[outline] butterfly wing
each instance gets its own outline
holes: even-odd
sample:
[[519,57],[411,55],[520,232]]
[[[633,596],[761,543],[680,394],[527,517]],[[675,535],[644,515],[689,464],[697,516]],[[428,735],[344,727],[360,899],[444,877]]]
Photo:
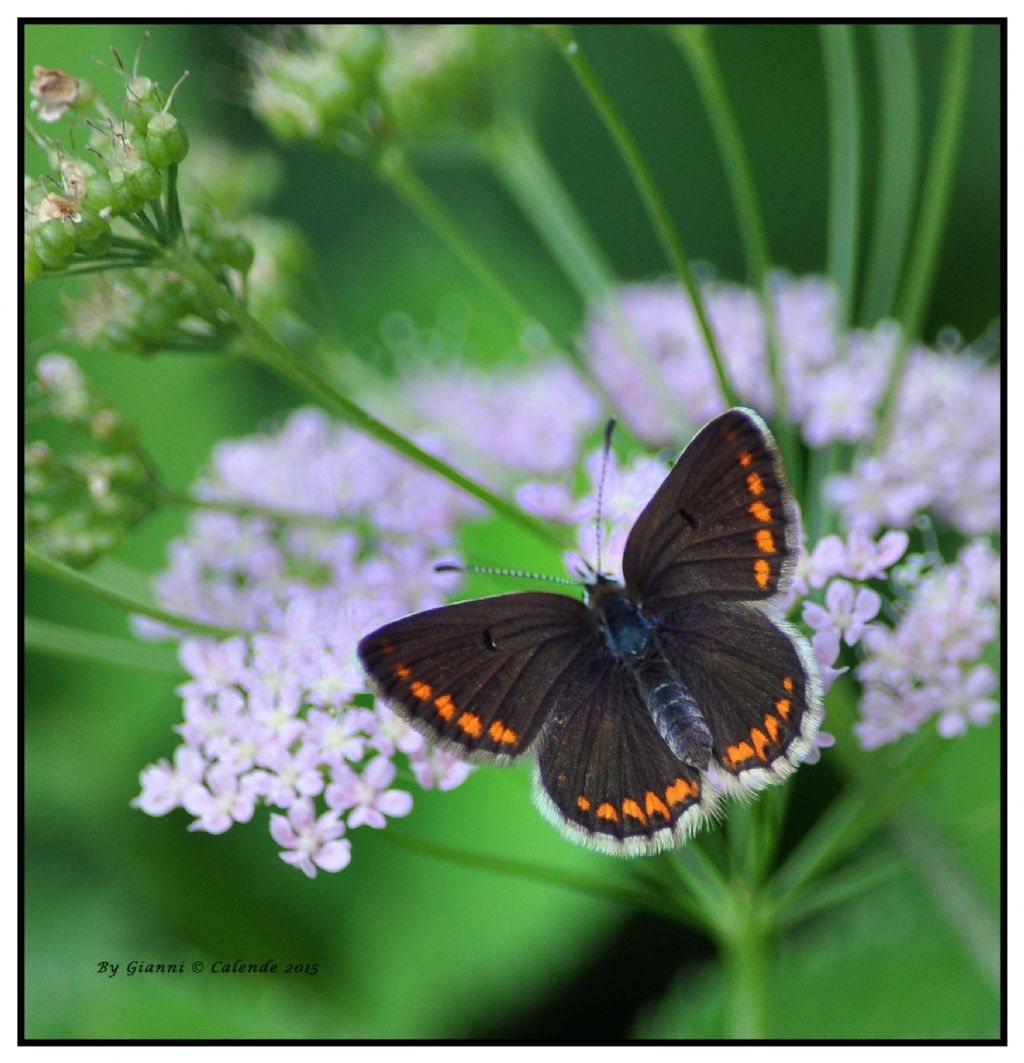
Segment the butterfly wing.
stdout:
[[752,411],[736,408],[719,415],[698,432],[636,522],[626,542],[623,565],[625,583],[653,615],[664,615],[687,600],[753,600],[773,598],[784,587],[798,550],[798,516],[775,444],[763,420]]
[[579,668],[597,658],[601,650],[593,615],[583,602],[556,593],[522,592],[448,605],[418,613],[390,623],[360,640],[358,655],[377,692],[404,718],[432,741],[465,758],[492,762],[512,760],[524,754],[535,742],[558,699]]
[[712,736],[712,762],[728,788],[740,792],[784,779],[805,757],[812,747],[823,715],[821,685],[811,646],[794,628],[753,605],[738,602],[710,603],[694,601],[664,618],[658,626],[658,639],[664,655],[699,708]]
[[657,730],[630,671],[609,658],[588,657],[560,693],[540,745],[535,794],[542,812],[561,830],[575,841],[618,855],[650,853],[679,844],[697,828],[710,807],[699,771],[676,759]]

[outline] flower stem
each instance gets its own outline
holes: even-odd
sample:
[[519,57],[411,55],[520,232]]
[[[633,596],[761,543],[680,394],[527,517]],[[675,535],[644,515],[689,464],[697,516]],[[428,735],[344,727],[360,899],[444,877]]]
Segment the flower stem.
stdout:
[[34,572],[61,583],[67,587],[84,593],[131,613],[136,613],[188,632],[222,638],[237,636],[239,632],[233,629],[188,618],[159,608],[112,589],[98,580],[49,557],[27,543],[24,547],[24,561],[26,570]]
[[491,168],[531,223],[534,229],[584,300],[593,303],[601,303],[616,283],[612,269],[540,146],[533,131],[521,120],[507,119],[491,126],[481,138],[483,153]]
[[759,290],[766,323],[768,356],[776,413],[773,425],[792,486],[798,498],[802,496],[802,471],[797,438],[789,418],[786,391],[781,368],[780,347],[774,302],[769,281],[770,258],[765,225],[748,157],[711,42],[710,27],[693,25],[673,26],[670,33],[689,65],[705,106],[726,175],[750,281]]
[[761,898],[741,877],[734,881],[728,902],[721,912],[718,930],[718,940],[728,984],[726,995],[728,1003],[728,1036],[737,1040],[760,1040],[767,1035],[767,995],[771,949],[770,934],[763,916]]
[[880,415],[880,429],[875,438],[881,440],[887,437],[910,343],[919,338],[932,286],[946,221],[961,135],[969,81],[972,26],[954,24],[949,31],[936,128],[926,168],[921,208],[908,261],[909,265],[897,309],[897,317],[903,327],[904,338],[890,369],[889,383]]
[[187,509],[230,513],[245,517],[262,517],[282,523],[298,523],[336,529],[342,526],[342,518],[264,506],[243,501],[237,501],[196,498],[185,493],[163,490],[162,499],[165,504]]
[[678,918],[679,913],[652,890],[639,890],[632,887],[597,881],[556,868],[495,856],[468,851],[426,841],[397,831],[392,828],[381,835],[390,841],[417,852],[454,864],[542,882],[600,899],[624,905],[631,908],[642,907],[669,918]]
[[824,25],[820,29],[825,71],[829,121],[830,161],[830,186],[828,224],[827,271],[836,283],[840,294],[841,326],[846,327],[849,323],[855,296],[860,215],[860,168],[861,108],[852,29],[849,25]]
[[23,635],[25,648],[29,651],[54,656],[85,660],[95,663],[180,675],[182,670],[173,647],[155,646],[52,622],[29,616],[24,619]]
[[397,151],[388,152],[375,171],[383,181],[439,238],[495,297],[514,321],[520,326],[533,318],[520,296],[510,288],[473,245],[465,231],[414,170],[405,155]]
[[558,23],[541,27],[558,45],[561,53],[594,106],[617,147],[638,192],[664,253],[690,297],[726,403],[731,406],[738,401],[728,378],[716,340],[708,318],[701,293],[678,235],[648,166],[627,127],[605,91],[595,71],[569,28]]
[[245,344],[245,354],[270,371],[292,383],[352,425],[420,465],[440,475],[487,505],[498,515],[525,529],[544,543],[562,550],[569,544],[565,535],[558,529],[532,516],[436,456],[422,449],[411,440],[379,420],[336,389],[293,351],[262,327],[231,292],[221,284],[180,244],[166,255],[167,264],[189,280],[237,327]]
[[878,98],[880,129],[877,206],[875,211],[860,319],[863,324],[869,326],[891,314],[909,239],[918,182],[920,139],[920,105],[917,56],[912,26],[897,24],[872,26],[878,69]]
[[[481,140],[483,153],[492,169],[572,283],[586,304],[603,308],[619,342],[631,356],[662,416],[669,425],[677,425],[680,435],[688,426],[681,417],[681,405],[665,387],[663,371],[651,351],[641,342],[615,294],[616,279],[611,268],[540,146],[534,133],[521,121],[508,119],[491,127]],[[566,348],[589,382],[602,393],[610,410],[616,410],[618,397],[609,393],[573,343],[565,343]]]

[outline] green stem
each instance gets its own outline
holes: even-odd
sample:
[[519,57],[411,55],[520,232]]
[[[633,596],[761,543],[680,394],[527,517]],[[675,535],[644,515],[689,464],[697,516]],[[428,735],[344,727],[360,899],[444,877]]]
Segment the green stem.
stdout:
[[719,349],[708,318],[701,293],[678,235],[673,225],[668,211],[646,162],[623,120],[609,98],[589,61],[569,28],[563,25],[546,25],[541,28],[556,41],[561,53],[594,106],[617,147],[638,192],[664,253],[690,297],[725,400],[728,406],[736,405],[737,399],[727,375]]
[[840,794],[817,820],[773,878],[772,887],[777,898],[776,911],[784,912],[799,897],[804,889],[821,871],[837,862],[880,826],[918,786],[944,750],[941,740],[931,734],[924,736],[908,762],[902,765],[892,762],[884,776],[879,774],[852,784]]
[[125,611],[146,616],[173,627],[197,634],[209,635],[221,638],[233,637],[244,633],[225,627],[191,619],[162,609],[116,591],[93,578],[45,555],[27,543],[24,548],[24,568],[59,582],[69,588],[89,595]]
[[808,537],[808,542],[812,545],[835,529],[835,512],[828,504],[824,489],[826,479],[841,467],[841,458],[842,448],[835,442],[824,447],[810,450],[806,492],[804,496],[804,524]]
[[849,323],[855,296],[860,215],[860,136],[860,100],[852,28],[847,25],[824,25],[820,30],[825,68],[829,123],[830,157],[830,186],[828,228],[827,269],[839,289],[842,327]]
[[917,57],[913,26],[888,24],[871,27],[877,56],[880,135],[877,201],[865,279],[865,287],[860,319],[869,326],[891,314],[909,240],[918,180],[920,140],[920,110]]
[[382,835],[393,843],[428,856],[461,866],[503,874],[518,878],[526,878],[633,908],[642,907],[669,918],[677,918],[679,913],[652,892],[640,891],[631,887],[599,882],[554,868],[511,859],[472,852],[430,842],[390,829]]
[[880,855],[872,855],[811,885],[785,909],[773,911],[772,924],[778,932],[783,932],[821,913],[842,905],[854,898],[879,887],[905,871],[905,866],[889,850]]
[[53,279],[71,277],[80,275],[118,270],[148,267],[152,266],[153,258],[141,258],[135,259],[121,259],[55,271],[45,271],[39,275],[40,279]]
[[167,208],[166,212],[168,224],[169,242],[173,243],[183,230],[180,203],[177,190],[177,184],[178,164],[174,163],[168,168],[167,189]]
[[68,626],[29,616],[24,619],[23,632],[25,648],[30,652],[83,660],[93,663],[154,671],[159,673],[180,675],[183,670],[172,647],[151,645]]
[[[522,122],[509,119],[493,126],[481,139],[482,150],[492,169],[587,304],[603,308],[619,342],[632,358],[661,414],[669,425],[677,425],[680,433],[688,427],[681,416],[681,405],[664,386],[664,374],[650,350],[641,342],[615,294],[616,280],[608,263],[531,130]],[[573,344],[565,341],[564,346],[588,380],[604,397],[609,410],[616,410],[618,397],[609,393]]]
[[670,33],[689,65],[706,109],[724,169],[744,252],[749,280],[760,292],[767,330],[769,367],[776,413],[774,424],[776,435],[793,489],[799,499],[802,495],[802,474],[798,439],[789,418],[785,384],[782,374],[779,340],[774,302],[769,281],[770,257],[765,225],[748,156],[711,42],[710,26],[687,25],[672,27]]
[[181,492],[163,491],[162,501],[166,504],[185,509],[231,513],[244,517],[262,517],[282,523],[299,523],[338,530],[343,524],[342,518],[264,506],[241,501],[215,500],[197,498]]
[[396,150],[385,155],[375,172],[392,190],[438,237],[463,263],[492,294],[519,325],[535,317],[526,307],[521,297],[511,289],[476,249],[464,230],[418,175],[404,155]]
[[962,130],[969,80],[972,26],[956,25],[950,28],[943,74],[936,128],[926,167],[921,209],[915,231],[915,239],[908,257],[909,265],[896,315],[904,329],[904,341],[897,353],[890,371],[889,384],[881,412],[878,440],[885,438],[891,425],[895,401],[910,343],[920,336],[931,290],[946,223]]
[[497,514],[526,530],[546,544],[562,550],[570,544],[561,531],[529,514],[419,446],[366,411],[333,387],[299,356],[261,326],[229,290],[223,286],[180,245],[166,256],[167,264],[195,285],[211,303],[226,314],[238,329],[245,344],[245,353],[260,365],[292,383],[352,425],[420,465],[440,475],[487,505]]
[[491,126],[480,140],[484,154],[494,172],[531,223],[534,229],[584,300],[596,304],[602,303],[616,283],[611,267],[541,148],[534,133],[521,121],[511,119]]
[[767,998],[771,945],[759,895],[748,887],[742,879],[736,879],[728,902],[722,912],[718,939],[728,985],[726,995],[728,1011],[728,1037],[737,1040],[761,1040],[767,1034]]
[[129,216],[127,220],[132,223],[135,227],[149,235],[159,245],[163,246],[165,242],[163,234],[145,213],[143,209]]

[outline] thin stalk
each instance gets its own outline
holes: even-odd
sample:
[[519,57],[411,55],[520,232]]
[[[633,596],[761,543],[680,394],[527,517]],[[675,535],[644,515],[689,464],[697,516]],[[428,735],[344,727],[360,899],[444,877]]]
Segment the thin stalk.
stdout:
[[877,200],[865,278],[860,320],[869,326],[891,314],[909,241],[918,181],[920,144],[920,105],[917,57],[913,26],[894,24],[871,26],[877,56],[880,133]]
[[[677,425],[681,433],[684,428],[681,405],[664,386],[664,374],[650,350],[641,342],[616,296],[616,277],[532,131],[523,122],[510,119],[493,126],[481,139],[481,148],[491,168],[523,213],[586,304],[603,308],[618,341],[631,357],[660,413],[669,425]],[[592,385],[602,393],[610,410],[616,410],[617,396],[610,394],[572,343],[567,341],[564,345]]]
[[519,295],[513,291],[476,249],[461,226],[422,180],[403,155],[391,152],[375,172],[392,190],[438,237],[491,293],[518,324],[532,320],[534,316],[527,308]]
[[584,300],[594,304],[602,303],[616,282],[611,267],[540,146],[535,135],[522,121],[510,119],[491,126],[480,140],[484,155],[495,174],[531,223],[536,232]]
[[155,242],[161,246],[165,244],[165,240],[162,233],[144,212],[143,209],[131,215],[126,219],[137,228],[151,236]]
[[154,671],[159,673],[180,675],[183,670],[172,647],[151,645],[56,623],[29,616],[24,619],[23,630],[24,644],[27,651],[52,656],[86,660],[93,663]]
[[54,271],[45,271],[40,274],[40,279],[50,279],[63,278],[86,274],[104,272],[115,270],[149,267],[153,266],[153,258],[141,258],[134,259],[120,259]]
[[828,104],[830,155],[830,186],[828,218],[827,269],[840,293],[841,326],[849,324],[855,297],[860,216],[861,167],[861,107],[852,28],[847,25],[825,25],[820,29]]
[[180,206],[177,190],[177,183],[178,164],[174,163],[168,169],[167,196],[167,215],[169,236],[171,244],[183,230]]
[[838,444],[833,443],[821,448],[809,450],[807,485],[804,497],[803,522],[807,532],[809,544],[813,544],[835,529],[835,511],[828,505],[824,491],[824,485],[829,476],[840,469],[842,449]]
[[762,1040],[767,1034],[769,971],[771,956],[771,940],[764,919],[759,895],[745,886],[742,880],[735,880],[729,903],[722,913],[718,939],[728,986],[726,996],[728,1011],[728,1037],[737,1040]]
[[910,342],[919,337],[928,303],[945,228],[963,124],[969,81],[972,26],[956,25],[950,28],[941,85],[939,108],[935,132],[926,166],[921,208],[908,261],[908,269],[897,310],[897,317],[904,329],[904,340],[894,360],[880,417],[879,442],[887,436]]
[[562,550],[569,545],[566,536],[554,527],[525,512],[436,456],[422,449],[409,439],[373,416],[337,390],[300,357],[263,328],[237,299],[191,256],[186,248],[180,246],[166,255],[166,263],[192,283],[236,325],[246,345],[245,354],[268,370],[289,381],[343,418],[347,422],[420,465],[440,475],[487,505],[497,514],[521,527],[546,544]]
[[595,108],[617,147],[638,192],[664,253],[690,297],[726,403],[732,407],[737,401],[704,306],[703,298],[678,235],[649,168],[627,127],[605,91],[592,66],[568,27],[561,25],[546,25],[541,28],[556,41],[561,53]]
[[941,740],[928,735],[908,764],[893,765],[885,778],[866,779],[850,785],[821,815],[773,878],[772,885],[777,898],[777,910],[783,912],[798,898],[805,887],[825,868],[834,864],[881,825],[916,788],[931,769],[944,750]]
[[798,440],[788,415],[788,404],[780,357],[781,347],[769,277],[771,259],[764,220],[749,159],[711,41],[710,28],[706,26],[679,26],[671,28],[671,35],[688,63],[705,106],[725,173],[744,253],[749,281],[759,290],[766,324],[768,357],[776,415],[774,425],[777,438],[796,497],[802,497],[802,473]]
[[314,514],[247,503],[197,498],[181,492],[163,491],[162,501],[166,504],[186,509],[222,512],[234,514],[245,517],[263,517],[274,521],[286,523],[292,522],[334,529],[340,528],[343,524],[342,518],[330,517],[319,514]]
[[598,882],[554,868],[501,857],[482,854],[426,841],[392,830],[383,833],[386,839],[403,847],[446,862],[475,869],[499,873],[522,879],[526,878],[632,908],[641,907],[670,918],[676,918],[678,913],[658,896],[626,886]]
[[809,886],[798,899],[789,904],[787,908],[774,913],[772,921],[776,931],[781,933],[821,913],[841,905],[856,897],[875,889],[907,871],[906,866],[893,856],[890,851],[880,855],[872,855]]
[[89,595],[130,613],[137,613],[173,627],[197,634],[226,638],[246,633],[218,625],[195,620],[167,611],[114,590],[94,578],[49,557],[27,543],[24,548],[24,562],[26,571],[32,571],[58,582],[69,588]]

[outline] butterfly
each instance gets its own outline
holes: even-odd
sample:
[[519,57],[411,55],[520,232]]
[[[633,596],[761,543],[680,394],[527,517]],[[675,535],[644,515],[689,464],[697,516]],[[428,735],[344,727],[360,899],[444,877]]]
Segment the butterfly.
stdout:
[[733,408],[713,419],[697,433],[639,516],[625,541],[622,584],[599,571],[583,584],[585,601],[553,592],[518,592],[442,606],[391,622],[361,639],[357,652],[374,689],[398,714],[440,747],[471,761],[504,763],[528,756],[536,760],[534,791],[540,810],[571,839],[618,856],[651,853],[680,844],[710,816],[721,793],[743,794],[783,780],[808,756],[823,715],[821,679],[808,641],[772,609],[788,588],[798,551],[799,518],[777,448],[764,421],[752,410]]

